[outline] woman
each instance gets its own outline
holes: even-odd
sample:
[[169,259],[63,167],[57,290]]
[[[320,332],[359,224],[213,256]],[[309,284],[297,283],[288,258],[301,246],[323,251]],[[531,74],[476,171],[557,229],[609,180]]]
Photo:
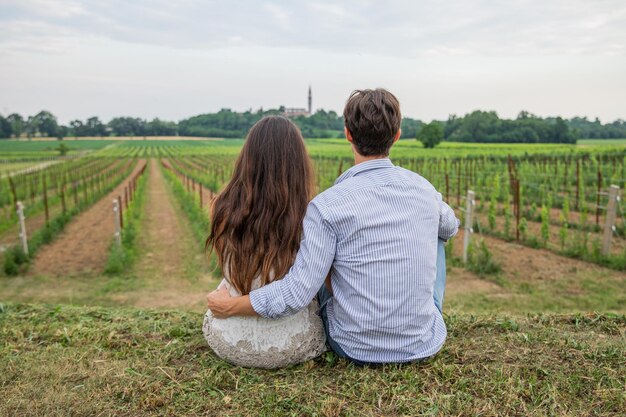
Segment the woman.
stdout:
[[[213,202],[210,234],[206,242],[206,247],[217,254],[218,263],[225,276],[220,286],[226,286],[232,295],[245,295],[251,291],[285,275],[295,259],[302,233],[302,222],[309,201],[313,196],[313,170],[299,129],[286,117],[270,116],[262,119],[252,127],[235,165],[232,179]],[[312,301],[308,308],[295,315],[278,320],[273,320],[257,317],[235,317],[227,319],[213,319],[210,309],[206,314],[202,330],[208,343],[218,356],[227,361],[240,366],[274,368],[300,363],[315,357],[325,350],[325,337],[322,323],[317,313],[317,301]]]

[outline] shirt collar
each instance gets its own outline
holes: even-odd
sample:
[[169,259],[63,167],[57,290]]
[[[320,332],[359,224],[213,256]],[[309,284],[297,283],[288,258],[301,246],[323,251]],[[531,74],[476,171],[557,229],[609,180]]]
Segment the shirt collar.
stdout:
[[363,162],[356,165],[352,167],[343,173],[336,179],[335,184],[337,184],[347,179],[355,176],[363,172],[377,169],[386,168],[390,168],[394,166],[389,158],[382,158],[380,159],[375,159]]

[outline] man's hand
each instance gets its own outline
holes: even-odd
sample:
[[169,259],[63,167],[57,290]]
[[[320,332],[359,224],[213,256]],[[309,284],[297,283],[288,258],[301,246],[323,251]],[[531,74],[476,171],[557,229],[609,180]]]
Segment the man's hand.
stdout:
[[214,317],[221,319],[228,318],[234,316],[255,316],[259,315],[253,309],[248,296],[232,297],[227,288],[221,287],[207,294],[207,301],[208,307],[211,311]]
[[231,310],[232,310],[233,299],[230,295],[228,289],[224,287],[221,287],[207,294],[207,301],[208,307],[211,311],[214,317],[219,318],[227,318],[232,316]]

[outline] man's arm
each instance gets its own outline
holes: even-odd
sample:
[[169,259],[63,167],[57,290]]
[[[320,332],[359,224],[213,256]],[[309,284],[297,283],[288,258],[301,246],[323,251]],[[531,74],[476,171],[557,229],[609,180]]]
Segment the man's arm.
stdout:
[[209,309],[212,311],[214,317],[219,318],[227,318],[233,316],[259,316],[253,309],[248,295],[237,297],[230,296],[228,289],[224,287],[221,287],[212,292],[207,295],[207,301]]
[[334,259],[337,239],[334,232],[315,203],[311,201],[303,222],[303,238],[293,266],[285,277],[251,292],[248,296],[232,297],[226,292],[215,291],[207,296],[208,304],[215,317],[222,318],[238,315],[258,315],[270,318],[277,318],[293,314],[307,306],[321,287]]
[[436,197],[439,207],[439,238],[446,240],[446,241],[457,234],[460,221],[456,217],[454,212],[450,206],[443,201],[441,193],[436,192]]

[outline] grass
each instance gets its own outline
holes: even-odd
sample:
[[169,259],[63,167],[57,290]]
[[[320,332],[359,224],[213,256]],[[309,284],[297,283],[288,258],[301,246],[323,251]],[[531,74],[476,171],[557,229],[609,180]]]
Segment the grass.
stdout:
[[39,164],[36,162],[31,162],[33,161],[30,162],[24,162],[6,163],[2,163],[2,165],[0,165],[0,174],[5,174],[26,169]]
[[599,145],[607,145],[626,146],[626,138],[617,138],[613,139],[579,139],[576,144],[585,146],[592,145],[596,146]]
[[123,226],[121,232],[121,246],[114,241],[110,244],[107,262],[105,268],[105,272],[111,275],[119,274],[131,267],[136,258],[135,241],[138,231],[138,225],[141,219],[143,212],[143,207],[146,195],[146,176],[150,175],[149,166],[146,166],[146,171],[137,178],[137,186],[133,199],[123,211]]
[[461,315],[446,316],[449,335],[442,351],[431,360],[418,364],[377,368],[358,368],[328,353],[315,360],[292,368],[275,371],[256,370],[232,367],[215,357],[206,346],[201,334],[201,314],[46,305],[0,304],[0,411],[0,415],[118,415],[259,416],[292,415],[296,416],[505,415],[543,416],[548,415],[623,415],[626,406],[623,388],[626,382],[624,341],[626,316],[605,314],[535,315],[522,318]]
[[[626,311],[626,294],[624,290],[625,280],[605,275],[602,270],[594,273],[572,271],[571,275],[555,279],[529,280],[524,277],[516,277],[502,272],[495,274],[482,276],[481,279],[495,285],[485,290],[477,290],[470,292],[446,292],[445,304],[449,311],[469,313],[480,315],[493,314],[521,315],[547,313],[579,313],[587,311],[598,311],[622,314]],[[453,271],[449,276],[459,272]],[[449,283],[448,288],[454,286]]]

